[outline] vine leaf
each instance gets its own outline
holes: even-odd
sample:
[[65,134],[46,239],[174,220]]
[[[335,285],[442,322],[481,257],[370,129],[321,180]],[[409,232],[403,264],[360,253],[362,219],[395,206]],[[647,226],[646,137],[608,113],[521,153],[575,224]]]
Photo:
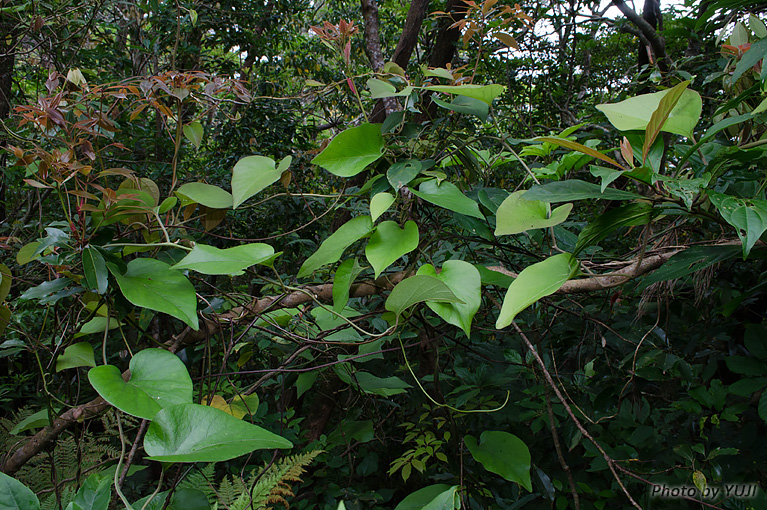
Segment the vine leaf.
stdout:
[[425,487],[414,492],[409,495],[396,506],[394,510],[452,510],[461,506],[458,500],[458,486],[451,486],[444,484],[436,484]]
[[578,261],[571,253],[563,253],[549,258],[525,268],[511,284],[506,294],[496,325],[496,329],[502,329],[510,325],[518,313],[543,297],[553,294],[570,278],[574,275],[578,268]]
[[171,267],[171,269],[190,269],[206,275],[242,275],[244,269],[253,265],[269,260],[274,254],[274,250],[270,245],[263,243],[254,243],[241,245],[225,249],[221,249],[211,246],[198,243],[181,261]]
[[357,258],[346,260],[339,265],[336,271],[332,289],[333,302],[333,306],[336,313],[341,313],[348,303],[350,290],[352,284],[363,269],[359,264]]
[[304,261],[297,275],[300,278],[309,275],[317,269],[327,264],[337,262],[349,246],[360,239],[369,235],[373,228],[372,218],[366,215],[353,218],[336,230],[333,234],[323,241],[317,251]]
[[410,219],[401,230],[395,221],[386,221],[379,224],[365,248],[365,255],[374,270],[376,278],[390,265],[404,255],[418,248],[419,236],[417,224]]
[[527,445],[515,435],[500,431],[485,431],[481,434],[479,445],[476,439],[470,435],[465,436],[464,441],[474,459],[481,463],[485,469],[501,476],[506,480],[518,483],[532,493],[532,485],[530,476],[531,456]]
[[151,460],[166,462],[219,462],[229,460],[249,453],[257,449],[292,448],[293,444],[286,439],[262,428],[244,421],[212,407],[188,403],[168,407],[161,410],[154,416],[144,439],[144,449]]
[[233,202],[233,198],[231,193],[216,186],[199,182],[187,183],[179,187],[175,194],[181,198],[182,205],[187,205],[191,203],[197,203],[213,209],[225,209],[232,208]]
[[[603,112],[614,127],[621,131],[646,130],[652,116],[659,106],[661,100],[673,89],[668,89],[663,91],[635,96],[617,103],[609,103],[597,105],[597,109]],[[697,92],[687,89],[682,94],[660,129],[662,131],[678,134],[690,138],[702,112],[702,98]]]
[[420,184],[418,191],[411,190],[413,194],[426,201],[443,208],[468,216],[484,220],[477,203],[463,194],[458,187],[451,183],[446,181],[439,183],[437,179],[431,179]]
[[395,200],[394,196],[387,192],[381,192],[372,197],[370,204],[371,218],[374,223],[384,212],[386,212],[391,205]]
[[499,206],[496,213],[496,236],[517,234],[528,230],[552,227],[565,221],[573,207],[570,202],[555,209],[549,217],[550,207],[548,203],[537,200],[527,200],[523,195],[528,192],[523,190],[512,193]]
[[68,346],[61,355],[56,358],[56,373],[69,368],[74,368],[83,366],[92,367],[96,366],[93,347],[89,342],[81,342]]
[[183,403],[192,402],[193,396],[192,381],[184,364],[176,355],[161,349],[145,349],[136,354],[130,361],[130,379],[125,383],[118,368],[112,365],[103,365],[91,369],[88,374],[89,381],[102,398],[125,413],[145,419],[152,419],[159,410],[166,407]]
[[239,160],[234,167],[231,182],[233,201],[232,208],[235,209],[245,201],[278,180],[291,163],[292,157],[287,155],[277,166],[273,159],[263,156],[248,156]]
[[445,283],[433,276],[423,274],[410,277],[405,279],[395,286],[386,301],[385,308],[396,315],[400,315],[405,310],[411,306],[420,302],[429,301],[457,303],[463,303]]
[[4,473],[0,472],[0,510],[39,510],[40,504],[38,498],[30,489],[20,482]]
[[461,302],[439,302],[427,301],[427,306],[445,321],[462,329],[469,338],[472,320],[481,305],[481,277],[479,271],[468,262],[460,260],[450,260],[443,263],[441,272],[437,273],[434,267],[429,264],[419,267],[417,274],[432,276],[445,283],[453,293]]
[[312,163],[318,165],[333,174],[342,177],[351,177],[361,172],[370,164],[382,157],[384,146],[383,137],[381,133],[380,125],[365,123],[357,127],[348,129],[337,135],[322,152],[313,159]]
[[140,307],[166,313],[183,321],[196,331],[199,327],[196,309],[197,305],[195,289],[189,280],[179,271],[171,269],[170,265],[156,259],[140,258],[128,262],[126,274],[121,274],[113,265],[108,265],[120,288],[125,298],[133,304]]

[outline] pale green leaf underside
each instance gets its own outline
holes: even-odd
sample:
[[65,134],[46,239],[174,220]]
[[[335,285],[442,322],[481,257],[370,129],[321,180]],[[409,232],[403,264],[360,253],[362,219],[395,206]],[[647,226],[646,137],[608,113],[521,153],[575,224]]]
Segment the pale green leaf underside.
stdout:
[[[598,109],[604,113],[615,128],[621,131],[640,130],[645,130],[653,114],[657,110],[661,100],[672,89],[668,89],[663,91],[636,96],[617,103],[610,103],[597,105]],[[690,137],[700,117],[702,110],[702,98],[697,92],[688,89],[684,92],[660,130],[663,131]]]
[[449,182],[444,181],[440,184],[435,178],[421,183],[418,191],[411,190],[413,194],[426,201],[443,208],[468,216],[480,219],[485,219],[480,211],[477,203],[463,194],[458,187]]
[[234,167],[231,182],[233,201],[232,208],[236,209],[242,203],[279,179],[283,170],[276,167],[275,161],[270,158],[263,156],[248,156],[239,160]]
[[485,469],[501,476],[507,480],[518,483],[532,493],[532,485],[530,476],[531,456],[527,445],[515,435],[501,431],[484,431],[480,437],[480,443],[472,436],[465,436],[465,443],[475,460],[481,463]]
[[376,279],[380,273],[401,257],[417,248],[419,240],[418,228],[415,222],[411,220],[401,230],[395,221],[386,221],[379,224],[369,241],[365,249],[365,255],[374,270]]

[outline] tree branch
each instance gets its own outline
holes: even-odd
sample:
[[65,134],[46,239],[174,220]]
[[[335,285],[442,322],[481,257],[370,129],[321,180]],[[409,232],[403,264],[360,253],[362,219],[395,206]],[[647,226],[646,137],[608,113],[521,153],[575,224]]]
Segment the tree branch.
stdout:
[[672,65],[672,61],[667,54],[665,44],[665,39],[657,32],[653,26],[640,16],[622,0],[612,0],[613,5],[617,7],[626,18],[638,28],[650,44],[656,59],[656,61],[664,72],[668,70]]

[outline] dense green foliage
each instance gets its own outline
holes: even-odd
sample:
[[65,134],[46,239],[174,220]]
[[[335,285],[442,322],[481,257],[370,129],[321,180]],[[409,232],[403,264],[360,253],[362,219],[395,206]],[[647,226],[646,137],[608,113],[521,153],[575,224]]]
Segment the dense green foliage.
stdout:
[[[764,6],[723,0],[665,9],[657,32],[584,1],[510,5],[496,0],[430,6],[406,64],[377,63],[370,28],[377,20],[384,59],[399,49],[400,28],[421,3],[331,2],[11,0],[0,9],[7,53],[0,55],[0,119],[3,123],[0,244],[0,408],[0,510],[212,509],[293,507],[298,509],[713,508],[767,508],[767,410],[767,233],[767,30]],[[445,46],[453,57],[443,68],[428,65]],[[652,53],[649,64],[637,66],[637,46]]]

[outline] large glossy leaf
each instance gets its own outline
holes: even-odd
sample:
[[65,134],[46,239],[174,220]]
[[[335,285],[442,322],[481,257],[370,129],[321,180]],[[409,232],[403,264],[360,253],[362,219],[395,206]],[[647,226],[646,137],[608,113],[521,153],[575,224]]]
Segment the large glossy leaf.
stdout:
[[288,440],[257,426],[236,418],[220,410],[211,407],[188,403],[165,408],[156,414],[148,428],[144,441],[144,449],[151,460],[166,462],[217,462],[229,460],[249,453],[257,449],[292,448],[293,444]]
[[709,190],[707,194],[724,219],[736,229],[736,233],[742,241],[743,251],[743,258],[745,259],[756,242],[767,229],[767,201],[758,199],[746,200]]
[[298,277],[305,277],[324,265],[333,263],[339,260],[345,250],[352,244],[362,238],[370,234],[373,228],[372,220],[370,216],[360,216],[350,220],[336,230],[333,234],[323,241],[318,250],[307,259],[302,265],[298,273]]
[[405,310],[416,303],[428,301],[457,303],[462,302],[445,283],[435,277],[423,274],[410,277],[403,280],[395,286],[386,301],[385,308],[398,316]]
[[499,315],[496,324],[497,330],[509,326],[518,313],[540,299],[557,291],[567,280],[573,276],[578,269],[577,259],[571,254],[563,253],[549,258],[525,268],[511,284],[507,292]]
[[432,276],[445,283],[453,293],[463,303],[455,302],[443,303],[439,302],[427,301],[427,306],[440,316],[443,320],[460,328],[469,336],[472,321],[481,303],[481,277],[479,271],[470,263],[460,260],[451,260],[444,262],[441,272],[437,273],[434,267],[429,264],[419,267],[417,274]]
[[175,193],[185,199],[187,203],[197,203],[215,209],[223,209],[232,208],[233,202],[232,194],[216,186],[198,182],[183,184]]
[[278,167],[273,159],[263,156],[248,156],[239,160],[234,167],[231,182],[233,201],[232,207],[235,209],[246,200],[278,180],[289,165],[292,158],[289,156],[282,160]]
[[262,243],[245,244],[225,249],[221,249],[211,246],[198,243],[185,257],[171,268],[180,270],[189,269],[208,275],[237,275],[242,274],[244,269],[253,265],[266,261],[274,255],[274,250],[270,245]]
[[41,507],[38,498],[32,491],[19,481],[9,476],[4,473],[0,472],[0,510],[37,510]]
[[[617,103],[601,104],[597,106],[607,117],[614,127],[620,131],[639,130],[646,130],[653,113],[658,109],[661,99],[672,90],[668,89],[660,92],[636,96]],[[691,137],[694,129],[698,122],[702,111],[702,98],[697,92],[687,89],[681,96],[661,128],[662,131]]]
[[440,184],[437,179],[433,179],[421,183],[418,191],[412,190],[413,194],[424,200],[436,205],[455,212],[480,219],[485,219],[479,210],[478,204],[473,200],[467,197],[452,183],[444,181]]
[[365,256],[374,269],[376,279],[381,272],[394,262],[404,255],[416,249],[419,241],[419,235],[418,228],[415,222],[411,220],[401,230],[395,221],[386,221],[379,224],[369,241],[365,249]]
[[532,487],[530,475],[531,459],[529,450],[525,443],[515,435],[500,431],[485,431],[481,434],[479,445],[473,436],[468,435],[464,438],[464,442],[474,458],[488,470],[501,476],[507,480],[518,483],[532,493]]
[[548,203],[537,200],[528,200],[523,196],[527,191],[517,191],[508,196],[500,205],[496,213],[496,226],[495,235],[510,235],[520,233],[531,229],[546,228],[559,224],[566,220],[572,208],[572,204],[568,203],[556,208],[549,216],[550,208]]
[[125,298],[133,304],[140,307],[166,313],[183,321],[195,330],[198,330],[197,304],[196,295],[194,287],[184,275],[179,271],[171,269],[169,265],[161,261],[147,258],[140,258],[129,261],[125,275],[121,274],[117,271],[112,271]]
[[481,101],[489,105],[497,97],[504,92],[505,88],[504,86],[496,84],[485,85],[465,84],[463,85],[439,85],[424,87],[425,92],[433,91],[459,95],[473,98]]
[[357,127],[348,129],[337,135],[323,151],[313,159],[312,163],[320,166],[335,175],[343,177],[351,177],[363,171],[366,167],[380,158],[383,153],[384,144],[381,132],[380,125],[366,123]]
[[88,286],[91,290],[95,290],[99,294],[104,294],[108,287],[108,272],[105,261],[101,253],[96,249],[89,246],[84,249],[82,253],[83,272]]
[[89,381],[102,398],[115,407],[128,414],[145,419],[152,419],[160,409],[192,401],[193,395],[192,381],[184,364],[177,356],[165,350],[151,348],[140,351],[132,358],[129,365],[130,379],[125,383],[118,368],[112,365],[104,365],[91,369],[88,374]]
[[69,368],[74,368],[83,366],[92,367],[96,366],[93,347],[89,342],[81,342],[68,346],[63,353],[56,358],[56,373]]
[[435,484],[420,489],[412,493],[402,500],[395,508],[395,510],[453,510],[460,507],[457,491],[459,486],[451,486],[444,484]]
[[578,241],[574,250],[574,255],[577,255],[584,248],[598,243],[613,231],[620,227],[642,225],[649,223],[653,216],[653,208],[652,204],[644,202],[637,202],[628,204],[611,210],[604,214],[598,216],[585,227],[578,236]]
[[584,181],[575,179],[570,179],[564,181],[554,182],[542,185],[537,185],[533,187],[525,193],[525,200],[538,200],[550,203],[588,199],[623,200],[631,200],[644,198],[641,195],[613,188],[606,188],[602,193],[601,186]]

